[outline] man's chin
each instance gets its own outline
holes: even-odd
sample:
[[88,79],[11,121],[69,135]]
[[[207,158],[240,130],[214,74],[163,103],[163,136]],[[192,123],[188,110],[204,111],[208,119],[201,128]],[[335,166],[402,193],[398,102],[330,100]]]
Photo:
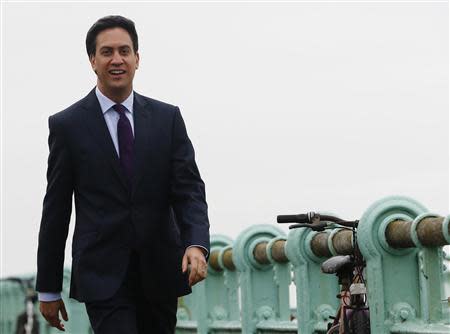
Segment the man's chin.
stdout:
[[122,101],[122,100],[127,98],[132,91],[132,87],[130,85],[122,84],[117,84],[111,85],[109,82],[107,86],[98,82],[98,86],[101,92],[106,96],[114,101]]
[[126,84],[122,83],[113,83],[106,86],[105,86],[107,90],[108,90],[111,92],[118,93],[122,93],[128,91],[130,88],[130,86]]

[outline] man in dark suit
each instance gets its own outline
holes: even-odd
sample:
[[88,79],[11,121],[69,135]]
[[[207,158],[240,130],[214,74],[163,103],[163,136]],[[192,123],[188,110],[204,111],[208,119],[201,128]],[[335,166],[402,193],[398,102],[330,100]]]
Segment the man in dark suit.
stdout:
[[49,153],[47,176],[48,182],[39,234],[37,288],[39,295],[41,313],[52,326],[64,331],[60,316],[67,321],[67,315],[60,293],[62,289],[64,254],[74,193],[76,218],[72,247],[72,270],[70,296],[85,304],[91,324],[96,334],[174,333],[176,319],[177,297],[190,293],[190,286],[206,278],[206,260],[209,250],[209,226],[204,186],[195,162],[193,149],[178,107],[145,97],[133,91],[132,83],[135,71],[139,66],[138,39],[133,21],[120,16],[108,16],[97,21],[87,33],[86,46],[92,67],[97,75],[97,86],[87,96],[66,109],[49,118]]

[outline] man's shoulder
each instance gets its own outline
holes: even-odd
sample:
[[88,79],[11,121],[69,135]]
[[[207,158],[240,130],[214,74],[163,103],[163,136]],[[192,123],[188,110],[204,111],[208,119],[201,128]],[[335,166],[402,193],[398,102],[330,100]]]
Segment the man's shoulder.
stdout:
[[171,113],[173,113],[180,109],[177,106],[167,102],[165,102],[152,98],[142,95],[136,92],[134,92],[136,101],[141,104],[146,106],[150,106],[152,110],[157,111]]
[[90,91],[89,94],[62,110],[50,116],[50,118],[58,121],[63,122],[72,118],[73,117],[78,115],[88,104],[90,99],[94,98],[93,94],[95,95],[94,91]]

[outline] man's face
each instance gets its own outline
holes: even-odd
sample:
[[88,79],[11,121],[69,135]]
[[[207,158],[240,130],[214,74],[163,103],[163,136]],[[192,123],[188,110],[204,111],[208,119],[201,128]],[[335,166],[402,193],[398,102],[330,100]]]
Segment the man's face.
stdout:
[[134,52],[132,41],[127,31],[121,28],[112,28],[103,31],[98,34],[96,40],[96,46],[95,55],[91,56],[90,60],[92,67],[97,74],[98,80],[97,84],[100,90],[104,93],[109,95],[118,96],[131,93],[134,75],[139,63],[139,54]]

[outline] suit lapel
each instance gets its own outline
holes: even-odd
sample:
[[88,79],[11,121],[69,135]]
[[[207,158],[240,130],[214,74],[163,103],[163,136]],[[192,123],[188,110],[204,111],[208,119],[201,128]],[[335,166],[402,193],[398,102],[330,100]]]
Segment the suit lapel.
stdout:
[[86,98],[86,102],[84,105],[86,123],[94,140],[100,147],[101,151],[112,166],[115,172],[123,185],[128,189],[126,178],[121,168],[119,159],[115,147],[108,129],[99,103],[95,93],[95,89],[93,89]]
[[134,137],[135,135],[134,144],[134,175],[132,185],[132,196],[142,176],[142,174],[145,169],[145,160],[147,152],[149,152],[148,145],[150,130],[151,113],[149,109],[149,106],[143,97],[136,93],[134,93],[133,111],[134,117]]

